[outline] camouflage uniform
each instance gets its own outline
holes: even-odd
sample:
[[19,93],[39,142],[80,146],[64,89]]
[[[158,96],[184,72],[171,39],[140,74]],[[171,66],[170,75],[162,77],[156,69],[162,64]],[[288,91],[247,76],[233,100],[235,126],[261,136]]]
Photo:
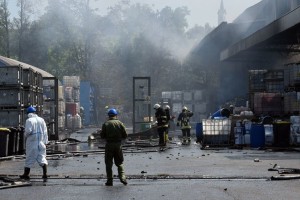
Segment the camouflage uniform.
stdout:
[[113,181],[113,173],[112,168],[113,164],[113,160],[118,169],[118,172],[119,178],[123,184],[127,185],[123,164],[124,159],[123,157],[122,146],[121,142],[122,140],[127,138],[127,132],[126,132],[124,124],[115,117],[109,117],[108,121],[105,122],[102,126],[102,130],[100,135],[102,139],[106,139],[105,154],[106,173],[107,175],[107,185],[112,185]]

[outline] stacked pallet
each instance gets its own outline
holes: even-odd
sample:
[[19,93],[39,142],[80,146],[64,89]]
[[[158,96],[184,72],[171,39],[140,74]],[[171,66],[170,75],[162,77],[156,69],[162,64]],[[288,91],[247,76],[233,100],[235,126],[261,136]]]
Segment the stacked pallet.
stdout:
[[37,108],[37,112],[41,114],[43,107],[43,90],[42,86],[43,82],[43,78],[41,74],[30,69],[24,69],[20,66],[7,66],[3,67],[0,67],[0,127],[13,127],[24,126],[26,118],[26,109],[30,106],[34,106]]
[[80,113],[80,77],[78,76],[64,76],[63,78],[64,92],[65,103],[66,123],[66,127],[69,129],[75,130],[76,129],[80,129],[82,126],[81,118]]

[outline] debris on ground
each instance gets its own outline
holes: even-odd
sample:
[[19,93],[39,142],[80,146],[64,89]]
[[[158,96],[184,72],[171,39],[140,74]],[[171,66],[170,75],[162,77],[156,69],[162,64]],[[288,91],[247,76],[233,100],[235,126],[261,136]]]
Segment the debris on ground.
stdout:
[[32,184],[30,182],[19,179],[14,179],[6,177],[0,176],[0,190],[3,189],[7,189],[11,188],[20,187],[31,186]]

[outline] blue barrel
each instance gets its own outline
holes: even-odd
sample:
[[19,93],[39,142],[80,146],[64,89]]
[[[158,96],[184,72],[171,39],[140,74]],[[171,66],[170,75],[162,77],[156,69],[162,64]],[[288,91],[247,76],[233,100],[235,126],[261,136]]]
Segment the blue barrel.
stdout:
[[251,125],[250,136],[250,147],[254,148],[263,147],[265,146],[265,134],[264,125],[262,124],[253,124]]
[[196,137],[198,138],[202,138],[203,136],[203,130],[202,123],[196,123]]
[[229,109],[223,108],[219,110],[214,113],[211,117],[211,119],[222,117],[227,117],[227,119],[230,115],[230,111],[228,110]]

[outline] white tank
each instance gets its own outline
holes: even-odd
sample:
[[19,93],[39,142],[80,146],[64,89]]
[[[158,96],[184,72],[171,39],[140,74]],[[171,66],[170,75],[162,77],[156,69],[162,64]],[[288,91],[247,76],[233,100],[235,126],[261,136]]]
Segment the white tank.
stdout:
[[290,122],[294,125],[300,125],[300,116],[290,116]]
[[73,92],[73,88],[71,87],[65,87],[65,100],[68,102],[73,102],[74,101],[73,98],[73,94],[72,96]]
[[74,117],[74,128],[77,129],[81,129],[82,127],[81,116],[77,113]]
[[67,117],[67,128],[72,129],[73,127],[73,119],[72,115],[68,114]]

